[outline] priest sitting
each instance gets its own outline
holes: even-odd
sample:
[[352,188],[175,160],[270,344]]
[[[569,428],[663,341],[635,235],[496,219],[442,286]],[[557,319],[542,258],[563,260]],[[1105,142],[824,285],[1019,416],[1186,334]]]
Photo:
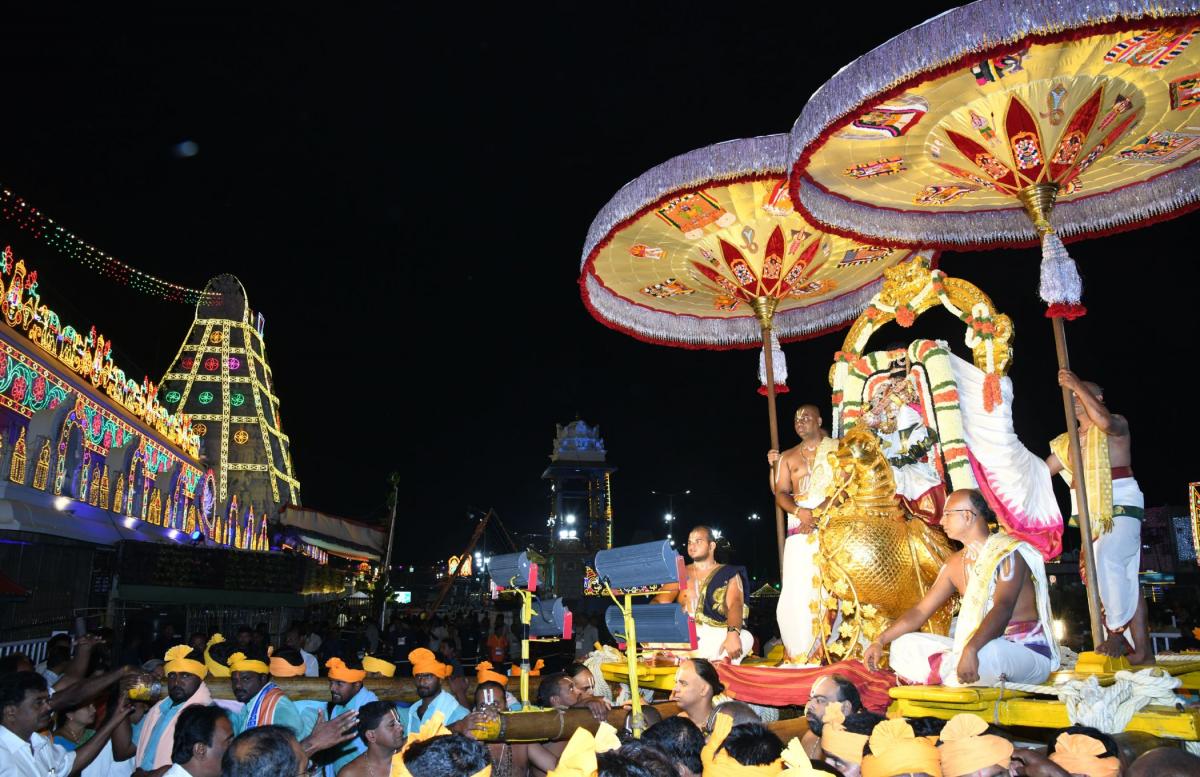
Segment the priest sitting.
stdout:
[[[964,489],[953,492],[945,506],[942,523],[947,535],[965,546],[947,560],[930,590],[917,605],[904,614],[867,647],[863,658],[870,668],[877,669],[885,646],[892,642],[890,665],[898,676],[911,683],[995,686],[1003,680],[1014,683],[1040,684],[1059,667],[1059,648],[1053,636],[1047,579],[1041,555],[1034,547],[1002,532],[990,533],[988,524],[996,518],[979,491]],[[954,635],[949,637],[917,632],[956,591],[963,596]]]

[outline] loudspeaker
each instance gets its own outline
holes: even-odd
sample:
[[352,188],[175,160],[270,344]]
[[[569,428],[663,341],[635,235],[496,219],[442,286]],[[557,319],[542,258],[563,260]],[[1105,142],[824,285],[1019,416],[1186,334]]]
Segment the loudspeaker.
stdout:
[[607,578],[610,586],[615,590],[628,590],[646,586],[679,583],[683,588],[685,576],[683,559],[671,546],[669,541],[663,540],[601,551],[596,554],[595,569],[602,583]]

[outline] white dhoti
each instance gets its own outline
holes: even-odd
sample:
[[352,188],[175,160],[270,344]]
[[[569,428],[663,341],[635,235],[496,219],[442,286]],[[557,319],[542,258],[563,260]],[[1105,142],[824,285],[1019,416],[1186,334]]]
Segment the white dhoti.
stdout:
[[[723,645],[728,633],[727,628],[722,626],[715,626],[698,622],[695,624],[698,648],[690,654],[694,657],[712,661],[722,660],[727,657]],[[753,636],[750,632],[743,628],[739,633],[742,649],[741,655],[737,658],[730,661],[735,664],[740,664],[743,658],[751,654],[753,647]]]
[[[1126,477],[1112,480],[1113,528],[1093,542],[1100,599],[1104,613],[1104,624],[1108,630],[1117,630],[1126,627],[1133,618],[1141,597],[1139,578],[1142,523],[1140,519],[1144,506],[1144,497],[1134,477]],[[1072,490],[1072,512],[1077,514],[1075,494]],[[1133,647],[1132,635],[1126,630],[1125,637]]]
[[987,642],[978,652],[978,679],[972,685],[996,686],[1003,681],[1028,684],[1041,684],[1060,664],[1058,645],[1050,631],[1052,620],[1048,590],[1049,586],[1041,555],[1033,546],[1001,532],[991,535],[976,559],[967,569],[967,586],[952,637],[918,633],[903,634],[891,643],[890,664],[898,676],[912,683],[960,686],[957,674],[959,660],[965,647],[974,636],[987,613],[992,609],[996,581],[1006,558],[1019,554],[1028,568],[1034,585],[1038,619],[1009,623],[1002,637]]
[[[777,620],[787,659],[805,663],[812,651],[819,630],[815,614],[819,611],[822,591],[817,560],[820,547],[819,539],[816,529],[808,534],[793,533],[799,526],[799,521],[792,515],[787,518],[789,535],[785,541],[780,596],[777,603]],[[819,444],[810,463],[812,469],[805,492],[794,496],[798,507],[809,509],[817,508],[828,496],[835,477],[829,460],[837,451],[837,441],[826,436]]]
[[[951,637],[921,633],[911,633],[899,637],[891,644],[890,665],[898,676],[911,683],[936,685],[961,686],[957,676],[959,654],[954,651],[954,641]],[[1052,670],[1051,659],[1023,645],[1005,638],[998,638],[987,643],[978,653],[979,667],[979,680],[972,685],[997,686],[1003,677],[1007,682],[1039,684],[1044,682]]]
[[[819,605],[821,589],[817,560],[820,546],[817,535],[814,531],[808,534],[794,534],[786,538],[784,549],[782,586],[777,605],[777,619],[786,654],[789,659],[805,662],[811,653],[818,631],[814,613],[814,604]],[[789,515],[789,523],[796,521]]]

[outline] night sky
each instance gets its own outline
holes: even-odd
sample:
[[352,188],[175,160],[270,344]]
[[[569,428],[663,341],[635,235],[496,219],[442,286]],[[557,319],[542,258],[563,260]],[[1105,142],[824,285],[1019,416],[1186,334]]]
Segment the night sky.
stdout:
[[[0,95],[0,182],[92,244],[141,269],[193,287],[224,271],[238,275],[266,322],[266,343],[305,506],[364,520],[383,520],[387,473],[401,471],[399,560],[423,561],[457,552],[471,532],[467,509],[494,507],[512,532],[544,531],[548,493],[541,479],[557,424],[579,417],[600,426],[612,465],[617,542],[642,525],[660,533],[667,500],[649,492],[693,490],[674,505],[682,523],[712,522],[748,550],[750,512],[768,516],[766,402],[755,393],[757,353],[687,351],[643,344],[596,323],[583,307],[576,284],[584,235],[594,215],[623,183],[672,156],[719,140],[788,131],[808,95],[844,63],[942,9],[941,5],[792,10],[787,4],[711,6],[638,3],[522,10],[510,3],[479,11],[451,4],[419,12],[412,4],[322,13],[285,8],[131,17],[9,12],[0,32],[4,87]],[[1073,361],[1079,373],[1106,386],[1108,405],[1129,418],[1135,435],[1135,469],[1150,505],[1185,503],[1187,480],[1197,478],[1193,392],[1197,215],[1127,234],[1075,244],[1090,315],[1068,326]],[[115,361],[132,376],[159,379],[191,324],[191,307],[161,302],[104,279],[0,221],[0,239],[38,271],[43,300],[80,330],[93,323],[115,341]],[[1034,249],[943,255],[942,269],[980,285],[1015,322],[1016,422],[1023,441],[1039,454],[1063,427],[1050,325],[1036,296],[1039,254]],[[793,391],[780,401],[785,446],[795,442],[788,420],[802,398],[829,408],[828,368],[844,332],[785,347]],[[930,312],[905,336],[941,336],[965,356],[962,326]],[[764,560],[774,541],[770,521],[762,522],[757,543]]]

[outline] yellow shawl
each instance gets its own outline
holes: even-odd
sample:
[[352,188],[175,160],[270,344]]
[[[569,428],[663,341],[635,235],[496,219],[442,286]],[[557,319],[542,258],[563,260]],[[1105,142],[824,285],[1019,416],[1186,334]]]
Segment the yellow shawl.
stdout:
[[[1083,457],[1087,465],[1084,472],[1084,481],[1087,492],[1087,506],[1093,540],[1113,529],[1113,510],[1112,479],[1107,434],[1094,425],[1087,429]],[[1068,433],[1063,433],[1050,442],[1051,452],[1062,462],[1063,469],[1060,474],[1069,486],[1073,486],[1074,475],[1073,464],[1070,457],[1070,439]]]
[[1030,570],[1034,583],[1038,615],[1051,653],[1051,672],[1060,667],[1059,647],[1054,636],[1048,583],[1043,560],[1039,551],[1028,544],[1003,532],[998,532],[991,535],[981,550],[977,559],[967,570],[967,589],[962,599],[957,623],[954,634],[954,652],[959,655],[979,627],[985,615],[991,608],[998,570],[1003,560],[1013,553],[1019,553]]

